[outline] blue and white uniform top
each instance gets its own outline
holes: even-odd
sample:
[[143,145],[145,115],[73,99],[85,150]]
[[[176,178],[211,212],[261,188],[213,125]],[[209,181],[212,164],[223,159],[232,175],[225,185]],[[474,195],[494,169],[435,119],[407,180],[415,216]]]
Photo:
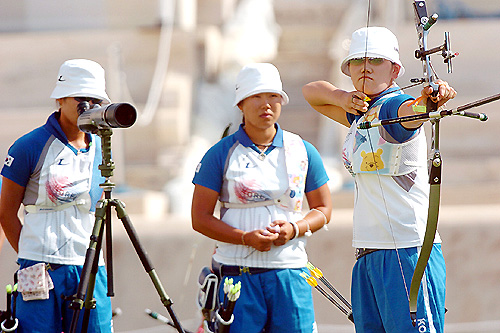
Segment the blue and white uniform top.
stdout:
[[[220,220],[234,227],[246,231],[265,229],[275,220],[296,221],[302,219],[301,207],[305,193],[315,190],[327,183],[328,178],[318,151],[312,145],[295,134],[283,130],[276,124],[277,132],[270,147],[263,153],[255,146],[241,126],[237,132],[221,140],[206,153],[196,170],[193,183],[213,190],[219,193],[219,199],[222,203],[220,213]],[[307,255],[305,249],[306,242],[305,237],[299,237],[281,246],[273,246],[269,252],[253,251],[253,247],[219,242],[213,259],[223,264],[270,268],[293,268],[304,267],[307,262]]]
[[[427,147],[423,127],[413,130],[407,130],[400,124],[376,127],[369,129],[357,129],[360,122],[397,118],[400,105],[413,97],[402,93],[398,88],[389,88],[392,92],[372,100],[368,112],[361,117],[346,113],[351,126],[344,143],[342,155],[346,169],[354,176],[356,188],[353,222],[353,247],[387,249],[420,246],[423,241],[427,221],[429,188],[427,166]],[[437,234],[435,242],[441,241]]]
[[90,142],[88,149],[78,150],[70,145],[57,120],[59,113],[55,112],[50,116],[45,124],[19,138],[10,148],[1,173],[5,177],[26,188],[23,200],[24,210],[24,222],[20,237],[18,258],[59,264],[76,265],[84,265],[86,249],[88,248],[95,219],[95,207],[102,194],[102,190],[98,185],[104,181],[97,166],[102,162],[100,137],[88,134]]

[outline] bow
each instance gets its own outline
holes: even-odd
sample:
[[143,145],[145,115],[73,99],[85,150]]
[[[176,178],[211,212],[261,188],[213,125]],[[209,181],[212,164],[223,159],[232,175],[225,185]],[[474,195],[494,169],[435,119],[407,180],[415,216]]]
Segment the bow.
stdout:
[[[437,229],[439,215],[442,162],[439,146],[439,125],[440,117],[431,119],[432,132],[431,151],[429,165],[429,182],[430,186],[428,214],[425,234],[420,253],[413,275],[409,293],[409,301],[410,315],[413,326],[416,326],[417,298],[423,275],[431,253]],[[429,17],[427,13],[425,0],[414,0],[413,4],[415,15],[415,22],[418,38],[419,49],[415,53],[415,57],[421,60],[423,65],[424,84],[433,87],[433,92],[437,94],[438,87],[434,82],[433,70],[430,58],[431,54],[441,51],[444,61],[448,66],[448,72],[451,73],[452,69],[452,64],[451,60],[455,55],[450,50],[449,33],[445,31],[445,39],[443,45],[429,50],[427,47],[427,37],[430,29],[437,19],[439,15],[435,14]],[[433,102],[431,98],[427,98],[427,112],[429,113],[437,111],[437,103]]]
[[[429,182],[430,186],[428,215],[424,240],[416,266],[413,275],[409,295],[409,302],[410,314],[413,326],[416,326],[417,299],[422,277],[428,262],[432,248],[437,228],[439,214],[440,198],[441,172],[442,164],[441,155],[439,149],[439,119],[431,121],[433,137],[431,144],[431,152],[429,176]],[[415,22],[418,36],[419,50],[414,54],[417,58],[422,60],[424,79],[427,84],[433,88],[433,91],[437,92],[437,87],[433,81],[432,69],[430,59],[430,53],[427,48],[427,38],[430,27],[437,21],[437,13],[428,18],[425,0],[414,0],[413,4],[415,13]],[[427,112],[437,111],[437,105],[429,97],[427,100]],[[449,47],[449,35],[445,32],[445,46]],[[448,61],[448,70],[451,71],[451,58]]]

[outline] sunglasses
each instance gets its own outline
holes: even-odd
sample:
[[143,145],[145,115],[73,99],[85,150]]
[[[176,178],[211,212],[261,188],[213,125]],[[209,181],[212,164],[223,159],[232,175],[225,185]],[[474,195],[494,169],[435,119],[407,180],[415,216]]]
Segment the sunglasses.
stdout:
[[349,64],[356,65],[361,65],[364,63],[365,59],[372,65],[379,65],[383,63],[385,59],[384,58],[380,58],[372,57],[366,58],[362,57],[364,58],[354,58],[349,60]]
[[72,97],[78,102],[91,102],[93,104],[100,104],[102,101],[102,99],[93,98],[89,97]]

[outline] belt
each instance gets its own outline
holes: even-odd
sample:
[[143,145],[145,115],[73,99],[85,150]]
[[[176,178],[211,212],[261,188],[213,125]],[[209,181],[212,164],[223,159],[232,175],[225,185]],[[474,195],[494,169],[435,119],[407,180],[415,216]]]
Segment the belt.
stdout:
[[46,263],[46,267],[48,271],[49,270],[54,271],[63,266],[65,265],[61,264],[47,263]]
[[355,256],[356,260],[358,260],[364,256],[368,254],[372,253],[379,250],[379,249],[360,248],[359,248],[356,248],[355,251]]
[[247,273],[251,275],[254,274],[258,274],[266,272],[273,270],[274,269],[268,268],[251,267],[243,266],[235,266],[221,265],[221,275],[224,276],[238,276],[244,274],[242,273]]

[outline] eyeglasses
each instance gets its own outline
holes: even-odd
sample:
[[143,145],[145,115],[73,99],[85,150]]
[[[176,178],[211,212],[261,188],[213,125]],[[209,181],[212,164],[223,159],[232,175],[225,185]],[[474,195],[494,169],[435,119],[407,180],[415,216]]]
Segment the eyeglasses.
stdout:
[[92,102],[92,104],[100,104],[102,101],[102,99],[93,98],[89,97],[72,97],[78,102]]
[[372,65],[379,65],[383,63],[385,59],[384,58],[380,58],[372,57],[366,58],[362,57],[364,58],[354,58],[349,60],[349,64],[356,65],[361,65],[364,63],[365,59]]

